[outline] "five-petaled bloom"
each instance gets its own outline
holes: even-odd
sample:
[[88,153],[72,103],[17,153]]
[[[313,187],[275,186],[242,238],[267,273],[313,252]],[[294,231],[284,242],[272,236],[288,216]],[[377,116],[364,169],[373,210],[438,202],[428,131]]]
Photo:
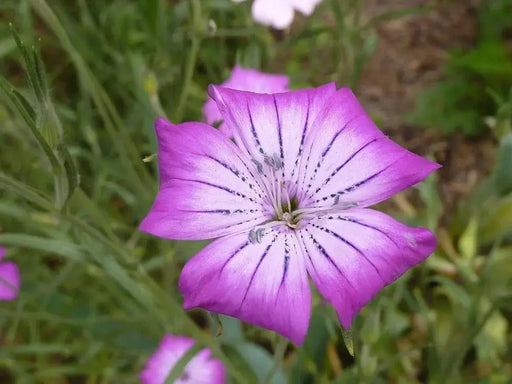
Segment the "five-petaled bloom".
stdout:
[[[146,363],[144,370],[140,373],[140,377],[143,384],[164,384],[174,367],[178,362],[194,344],[194,340],[187,337],[167,334],[162,340],[157,350]],[[211,357],[211,352],[207,349],[203,349],[188,362],[178,379],[173,383],[182,384],[221,384],[225,383],[225,368],[221,361]]]
[[16,299],[18,296],[18,292],[20,284],[19,271],[17,266],[14,262],[8,261],[3,262],[1,261],[5,254],[5,249],[0,246],[0,301],[10,301]]
[[437,241],[428,229],[408,227],[380,212],[367,208],[422,180],[440,165],[405,150],[385,136],[372,122],[348,88],[337,90],[333,83],[318,88],[275,94],[258,94],[211,86],[209,92],[233,133],[235,143],[212,127],[201,123],[172,124],[161,118],[155,123],[159,144],[160,190],[151,210],[141,225],[142,230],[164,238],[192,240],[218,238],[185,264],[178,285],[184,296],[184,309],[197,307],[233,316],[253,324],[277,331],[297,344],[302,344],[308,328],[311,306],[309,275],[322,295],[335,307],[342,325],[347,329],[357,312],[375,296],[377,292],[434,251]]
[[[286,75],[282,75],[260,72],[254,69],[247,69],[237,65],[234,67],[230,76],[221,86],[232,89],[261,93],[278,93],[288,91],[289,79]],[[227,125],[222,123],[223,118],[214,100],[209,96],[207,101],[203,107],[203,115],[207,123],[213,125],[220,122],[219,129],[231,138],[232,134]]]
[[[254,0],[252,7],[252,17],[258,22],[262,24],[271,26],[277,29],[285,29],[292,23],[294,16],[294,10],[298,11],[308,16],[312,14],[317,4],[321,2],[321,0]],[[232,0],[236,2],[242,2],[246,0]]]

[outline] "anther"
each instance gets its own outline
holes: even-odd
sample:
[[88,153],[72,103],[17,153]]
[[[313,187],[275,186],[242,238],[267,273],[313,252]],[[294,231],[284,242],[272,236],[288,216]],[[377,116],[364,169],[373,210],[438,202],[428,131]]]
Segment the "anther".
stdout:
[[332,207],[340,208],[341,209],[345,209],[359,206],[359,203],[357,202],[342,202],[341,204],[339,203],[340,197],[339,195],[336,195]]
[[264,228],[258,228],[256,229],[252,229],[249,233],[249,241],[253,244],[257,243],[261,243],[262,238],[264,234],[265,230]]
[[258,161],[254,159],[252,159],[252,161],[256,166],[258,173],[263,174],[263,168],[262,164]]
[[277,154],[272,155],[274,156],[264,156],[264,162],[272,168],[277,171],[283,167],[283,163],[280,158]]

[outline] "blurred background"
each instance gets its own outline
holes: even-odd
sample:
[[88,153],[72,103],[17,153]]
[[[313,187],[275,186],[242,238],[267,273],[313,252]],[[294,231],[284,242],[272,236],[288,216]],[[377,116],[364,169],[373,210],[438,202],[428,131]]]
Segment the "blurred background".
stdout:
[[[7,250],[7,258],[18,263],[22,281],[18,300],[0,303],[0,383],[137,383],[139,371],[166,332],[191,336],[225,362],[231,383],[512,383],[512,0],[323,0],[309,18],[297,13],[290,28],[278,31],[258,24],[251,18],[251,3],[226,0],[0,0],[0,242]],[[235,64],[290,76],[292,89],[315,86],[331,81],[351,88],[382,131],[406,148],[441,163],[444,167],[418,186],[383,203],[379,208],[410,225],[426,226],[436,232],[439,246],[432,256],[383,291],[358,315],[346,347],[335,312],[316,295],[307,342],[300,349],[289,343],[283,357],[274,354],[278,339],[273,333],[221,316],[223,334],[217,338],[219,323],[205,311],[183,312],[176,282],[184,262],[204,246],[204,242],[169,242],[138,232],[138,225],[149,209],[158,187],[153,120],[162,115],[175,122],[200,119],[208,84],[225,82]]]

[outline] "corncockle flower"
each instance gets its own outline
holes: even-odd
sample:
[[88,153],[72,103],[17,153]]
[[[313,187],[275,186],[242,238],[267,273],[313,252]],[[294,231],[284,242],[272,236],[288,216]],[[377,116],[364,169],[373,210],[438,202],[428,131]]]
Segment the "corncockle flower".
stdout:
[[[246,69],[237,65],[234,67],[230,76],[222,85],[224,87],[239,90],[249,91],[259,93],[276,93],[288,91],[289,78],[284,75],[271,74],[262,72],[252,69]],[[223,120],[222,116],[215,102],[212,98],[208,97],[207,101],[203,107],[203,116],[208,124],[213,125]],[[232,133],[228,129],[227,125],[222,123],[219,128],[222,132],[231,137]]]
[[[265,25],[271,26],[277,29],[285,29],[292,23],[295,10],[300,12],[308,16],[312,14],[317,4],[321,2],[321,0],[254,0],[252,7],[252,17],[258,22]],[[241,2],[246,0],[232,0],[236,2]]]
[[0,246],[0,301],[8,301],[16,299],[18,296],[18,292],[20,284],[19,271],[17,265],[13,262],[9,261],[3,262],[1,261],[5,254],[5,249]]
[[[144,369],[139,375],[143,384],[164,384],[169,375],[174,367],[178,362],[194,344],[194,340],[183,336],[176,336],[168,334],[164,336],[158,349],[147,362]],[[180,384],[223,384],[225,381],[225,368],[221,361],[217,359],[211,358],[211,352],[207,349],[203,349],[188,362],[178,379],[173,383]]]
[[200,123],[172,124],[161,118],[155,122],[159,143],[160,190],[151,210],[140,226],[142,230],[164,238],[190,240],[218,238],[187,262],[180,277],[179,287],[184,296],[184,309],[199,307],[215,312],[233,316],[250,323],[276,331],[301,345],[307,331],[311,308],[310,277],[322,295],[333,304],[344,327],[349,328],[355,315],[382,288],[433,252],[437,241],[428,229],[408,227],[380,212],[367,208],[422,180],[440,165],[405,150],[385,136],[372,122],[348,88],[337,90],[333,83],[321,87],[278,94],[258,94],[211,86],[208,93],[216,101],[225,122],[233,132],[234,142],[210,126]]

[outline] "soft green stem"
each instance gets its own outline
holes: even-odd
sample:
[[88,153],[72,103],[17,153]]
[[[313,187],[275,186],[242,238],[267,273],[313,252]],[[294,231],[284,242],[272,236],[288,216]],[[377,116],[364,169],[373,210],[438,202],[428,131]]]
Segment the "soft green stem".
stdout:
[[282,365],[288,344],[288,339],[284,338],[285,337],[280,336],[274,352],[274,364],[268,373],[264,381],[265,384],[270,384],[274,376]]
[[191,0],[192,14],[192,18],[193,30],[191,38],[191,46],[187,58],[184,77],[183,86],[181,91],[175,116],[175,120],[178,124],[183,119],[184,108],[187,101],[190,87],[195,69],[200,46],[201,40],[202,22],[201,17],[201,7],[200,0]]
[[67,199],[68,193],[68,183],[67,179],[64,174],[60,173],[62,174],[54,175],[55,202],[56,206],[60,208],[62,208],[64,205]]

